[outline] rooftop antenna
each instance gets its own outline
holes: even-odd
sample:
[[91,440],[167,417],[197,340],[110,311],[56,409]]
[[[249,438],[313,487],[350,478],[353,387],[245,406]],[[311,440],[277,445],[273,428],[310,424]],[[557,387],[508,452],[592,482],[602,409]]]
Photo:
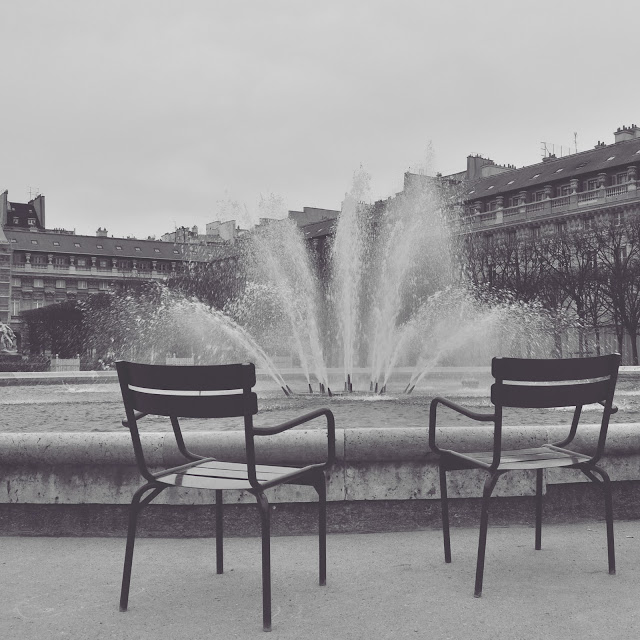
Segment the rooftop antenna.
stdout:
[[574,143],[575,153],[578,153],[577,140],[578,133],[576,132],[574,132]]
[[40,191],[38,187],[34,187],[28,186],[29,202],[40,195]]

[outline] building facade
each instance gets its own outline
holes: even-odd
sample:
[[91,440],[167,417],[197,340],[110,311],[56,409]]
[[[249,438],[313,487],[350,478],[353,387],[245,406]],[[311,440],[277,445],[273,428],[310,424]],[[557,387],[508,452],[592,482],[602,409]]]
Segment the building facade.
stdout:
[[224,262],[235,259],[225,247],[204,245],[191,242],[167,242],[159,240],[141,240],[133,238],[116,238],[109,236],[106,229],[99,228],[95,236],[81,235],[61,229],[45,229],[45,198],[41,195],[26,204],[10,202],[6,191],[0,194],[0,213],[3,224],[0,230],[0,321],[8,323],[20,339],[23,326],[21,312],[52,304],[74,300],[81,300],[95,293],[113,291],[144,282],[163,281],[182,271],[191,263]]
[[540,163],[520,168],[497,166],[492,161],[470,155],[465,173],[467,189],[463,190],[465,227],[468,232],[482,235],[489,239],[510,234],[520,237],[551,233],[559,230],[584,227],[593,223],[623,218],[627,215],[640,213],[640,192],[638,181],[640,173],[640,127],[634,125],[617,130],[613,144],[598,143],[594,149],[562,157],[548,156]]

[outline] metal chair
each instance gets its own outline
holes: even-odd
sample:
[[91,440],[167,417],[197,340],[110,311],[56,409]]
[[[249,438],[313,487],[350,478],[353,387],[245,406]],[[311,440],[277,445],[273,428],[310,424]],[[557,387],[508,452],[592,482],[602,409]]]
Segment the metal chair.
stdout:
[[[130,507],[126,550],[120,604],[120,611],[127,610],[137,519],[139,511],[169,486],[215,490],[216,509],[216,551],[217,573],[223,573],[223,490],[243,490],[255,495],[261,519],[262,556],[263,626],[265,631],[271,631],[270,522],[270,510],[265,490],[285,483],[314,486],[319,498],[319,584],[326,585],[326,485],[325,472],[335,460],[335,424],[332,412],[324,407],[274,427],[255,427],[252,418],[258,411],[257,395],[251,389],[257,383],[254,364],[237,364],[213,366],[157,366],[120,361],[116,364],[126,415],[123,425],[130,429],[136,460],[141,473],[147,481],[134,495]],[[326,419],[328,446],[326,462],[299,468],[261,465],[256,464],[254,436],[274,435],[322,416]],[[246,449],[246,463],[231,463],[195,454],[186,448],[179,422],[180,417],[206,418],[243,417]],[[137,421],[149,415],[169,416],[179,451],[185,459],[186,464],[152,473],[146,464]]]
[[[474,595],[481,598],[490,497],[499,477],[508,471],[519,470],[536,470],[536,501],[535,550],[541,550],[542,497],[543,469],[563,467],[582,471],[589,479],[602,487],[604,492],[608,551],[609,573],[615,575],[615,561],[612,504],[610,481],[606,472],[596,464],[603,454],[610,415],[617,411],[613,399],[620,360],[618,353],[594,358],[545,360],[537,359],[493,358],[491,371],[495,381],[491,388],[491,400],[496,410],[492,414],[477,413],[443,398],[434,398],[430,405],[429,448],[438,456],[445,563],[451,562],[447,484],[447,471],[466,469],[483,469],[488,475],[484,484]],[[506,451],[501,450],[503,407],[537,408],[566,407],[575,406],[572,422],[567,437],[559,442],[534,448]],[[493,450],[488,452],[464,453],[438,447],[436,443],[436,414],[438,405],[443,405],[474,420],[494,423]],[[575,439],[583,405],[601,403],[603,408],[599,439],[591,456],[565,448]]]

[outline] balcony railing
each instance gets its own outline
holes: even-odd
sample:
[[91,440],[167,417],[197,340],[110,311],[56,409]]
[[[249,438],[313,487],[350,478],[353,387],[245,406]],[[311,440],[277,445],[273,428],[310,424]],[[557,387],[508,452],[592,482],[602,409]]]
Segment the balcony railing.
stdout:
[[545,217],[555,216],[575,210],[596,209],[610,204],[633,200],[640,200],[640,181],[632,181],[624,184],[601,188],[519,205],[472,215],[464,219],[463,224],[474,229],[481,227],[491,227],[503,224],[510,224],[523,221],[539,220]]

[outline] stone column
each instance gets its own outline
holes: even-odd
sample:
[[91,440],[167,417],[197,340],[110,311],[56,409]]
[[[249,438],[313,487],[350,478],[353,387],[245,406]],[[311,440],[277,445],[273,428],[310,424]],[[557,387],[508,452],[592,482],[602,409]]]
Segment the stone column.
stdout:
[[627,181],[628,181],[627,185],[628,191],[637,190],[637,167],[634,165],[630,165],[627,169]]
[[504,196],[500,195],[496,197],[496,202],[497,206],[496,211],[496,223],[502,224],[503,220],[504,198]]
[[573,208],[577,207],[578,202],[578,198],[577,194],[579,185],[579,180],[576,178],[572,178],[570,181],[570,197],[569,195],[570,206]]

